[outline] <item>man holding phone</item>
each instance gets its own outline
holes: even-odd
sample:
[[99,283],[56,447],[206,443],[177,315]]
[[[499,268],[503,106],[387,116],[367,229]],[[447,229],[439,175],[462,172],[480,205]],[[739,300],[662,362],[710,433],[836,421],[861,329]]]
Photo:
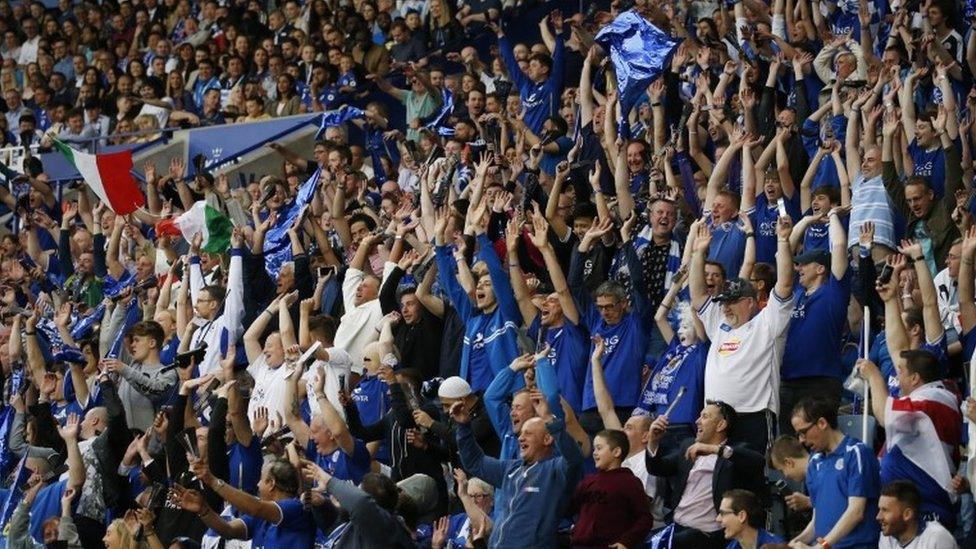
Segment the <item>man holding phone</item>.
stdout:
[[124,404],[127,424],[131,427],[146,432],[151,428],[158,408],[169,400],[178,381],[178,375],[174,369],[164,370],[159,355],[164,336],[162,327],[154,321],[144,321],[136,324],[128,331],[131,341],[128,352],[123,354],[124,361],[112,358],[102,359],[101,363],[106,373],[118,373],[121,377],[119,384],[119,396]]

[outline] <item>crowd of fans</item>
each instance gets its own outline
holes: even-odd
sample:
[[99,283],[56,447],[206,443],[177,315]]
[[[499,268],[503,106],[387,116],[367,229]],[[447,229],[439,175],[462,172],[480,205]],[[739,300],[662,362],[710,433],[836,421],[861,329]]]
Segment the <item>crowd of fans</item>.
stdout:
[[[968,367],[976,347],[976,204],[973,199],[976,87],[976,5],[946,0],[754,0],[594,4],[573,15],[531,3],[428,0],[283,1],[159,0],[42,3],[0,1],[1,146],[31,151],[0,200],[16,216],[0,242],[2,409],[0,413],[0,527],[9,547],[290,547],[676,547],[948,548],[974,546],[976,516],[966,462],[969,421],[976,421]],[[59,139],[81,149],[154,140],[174,127],[212,126],[342,108],[360,107],[364,116],[325,129],[311,151],[270,143],[282,170],[242,187],[200,169],[188,178],[185,160],[139,166],[147,205],[130,215],[117,215],[83,186],[50,181],[36,155]],[[622,112],[614,62],[594,37],[624,10],[630,8],[680,42],[631,112]],[[228,244],[215,250],[213,234],[181,235],[171,221],[200,201],[234,221]],[[291,258],[280,265],[264,253],[271,234],[286,234]],[[538,33],[525,34],[527,16],[538,19]],[[316,190],[291,216],[309,185]]]

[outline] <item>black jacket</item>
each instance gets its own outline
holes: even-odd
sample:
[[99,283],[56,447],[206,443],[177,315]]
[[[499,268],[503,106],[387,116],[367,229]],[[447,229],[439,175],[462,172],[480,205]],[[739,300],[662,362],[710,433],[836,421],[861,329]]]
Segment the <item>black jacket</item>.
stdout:
[[[416,324],[399,323],[393,328],[394,343],[400,351],[403,365],[419,370],[424,380],[428,380],[440,374],[441,343],[444,332],[444,321],[422,306],[420,306],[421,318]],[[379,298],[383,315],[401,310],[397,299],[397,289],[406,272],[398,267],[394,267],[380,289]]]
[[[742,444],[730,445],[732,449],[731,458],[727,459],[719,455],[713,472],[712,485],[712,493],[715,510],[719,509],[722,496],[726,491],[733,489],[743,489],[762,495],[765,491],[764,456]],[[649,473],[656,476],[672,477],[674,489],[671,495],[671,500],[666,505],[672,509],[676,508],[682,497],[688,477],[694,463],[685,457],[686,451],[696,441],[692,438],[687,438],[677,450],[667,455],[659,453],[652,457],[649,452],[645,452],[646,465]]]

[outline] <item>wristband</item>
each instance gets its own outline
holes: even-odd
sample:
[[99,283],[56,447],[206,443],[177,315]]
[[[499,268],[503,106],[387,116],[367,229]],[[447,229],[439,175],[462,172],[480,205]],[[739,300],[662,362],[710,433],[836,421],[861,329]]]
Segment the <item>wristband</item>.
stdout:
[[817,542],[820,546],[823,549],[832,549],[831,545],[826,539],[822,538],[817,538]]
[[36,331],[24,331],[24,334],[28,336],[34,336],[36,335]]
[[650,105],[652,107],[658,107],[662,105],[663,104],[659,101],[660,102],[651,102]]
[[922,261],[926,258],[923,256],[913,257],[912,260],[914,262]]
[[751,238],[755,237],[755,233],[753,232],[745,232],[744,234],[746,238]]

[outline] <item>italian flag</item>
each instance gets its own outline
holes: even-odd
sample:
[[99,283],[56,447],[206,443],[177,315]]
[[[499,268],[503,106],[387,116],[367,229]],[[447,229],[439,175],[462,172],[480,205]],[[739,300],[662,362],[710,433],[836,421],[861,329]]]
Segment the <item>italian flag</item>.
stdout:
[[190,209],[178,217],[174,222],[188,242],[192,242],[196,234],[201,234],[203,240],[201,246],[202,250],[213,253],[221,253],[226,251],[229,247],[233,225],[229,218],[203,200],[199,200]]
[[54,140],[54,145],[78,171],[86,183],[106,206],[117,214],[123,215],[130,214],[145,204],[145,197],[130,172],[133,167],[132,155],[130,150],[94,155],[75,150],[59,140]]

